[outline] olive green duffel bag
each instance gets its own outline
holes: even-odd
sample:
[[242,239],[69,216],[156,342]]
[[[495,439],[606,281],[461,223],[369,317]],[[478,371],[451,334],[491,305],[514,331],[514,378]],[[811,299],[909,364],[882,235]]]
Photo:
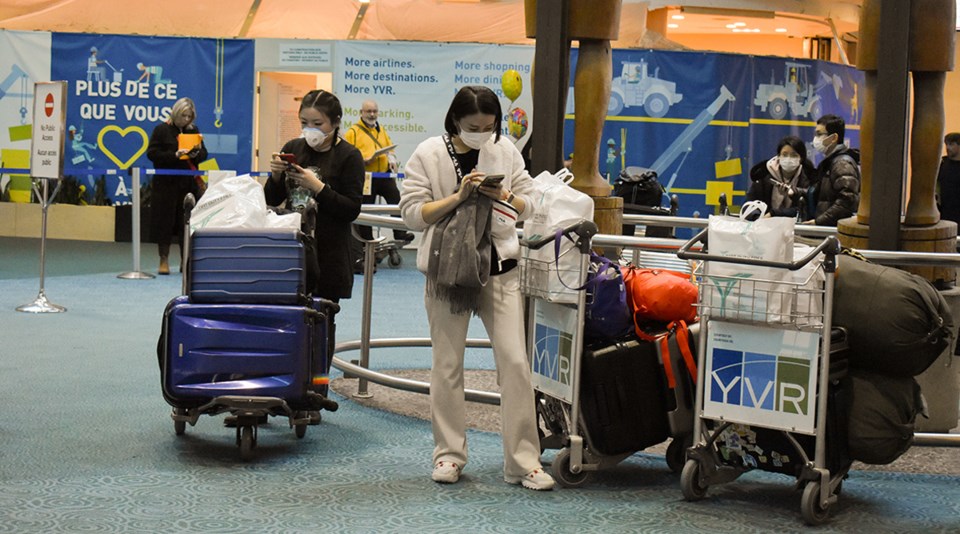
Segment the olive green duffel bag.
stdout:
[[847,254],[837,256],[838,263],[833,304],[833,325],[845,327],[848,332],[851,367],[898,377],[910,377],[918,375],[928,368],[950,344],[955,334],[953,318],[944,297],[924,278],[902,270],[872,263]]

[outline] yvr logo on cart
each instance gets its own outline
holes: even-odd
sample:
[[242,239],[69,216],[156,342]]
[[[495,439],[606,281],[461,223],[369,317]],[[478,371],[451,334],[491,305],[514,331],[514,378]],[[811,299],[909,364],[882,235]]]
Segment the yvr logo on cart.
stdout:
[[572,335],[551,327],[536,323],[534,350],[532,365],[532,372],[565,385],[571,385],[571,358],[573,343]]
[[808,415],[810,407],[807,387],[810,370],[810,363],[808,359],[716,348],[713,353],[713,367],[710,378],[710,401],[726,404],[799,415]]

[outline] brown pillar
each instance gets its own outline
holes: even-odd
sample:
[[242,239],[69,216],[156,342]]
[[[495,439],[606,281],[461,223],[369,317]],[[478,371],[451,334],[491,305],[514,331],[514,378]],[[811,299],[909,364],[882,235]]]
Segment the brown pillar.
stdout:
[[[856,216],[837,223],[841,241],[847,246],[880,250],[899,250],[923,252],[955,252],[957,228],[954,222],[942,221],[935,203],[936,180],[944,126],[943,96],[945,72],[954,69],[955,0],[916,0],[892,2],[865,0],[861,12],[857,67],[865,72],[866,82],[863,119],[861,124],[862,180],[860,207]],[[942,286],[954,285],[956,270],[930,267],[905,267],[910,270]],[[910,195],[902,225],[900,220],[905,173],[905,148],[909,142],[911,159],[909,187]],[[914,92],[912,114],[908,107],[907,82],[912,74]],[[906,125],[912,115],[912,121],[908,137]]]
[[[612,72],[611,41],[618,38],[621,6],[621,0],[569,0],[569,11],[566,23],[568,38],[579,41],[578,60],[574,83],[575,112],[574,127],[574,154],[571,170],[574,175],[572,187],[591,196],[595,204],[595,220],[601,233],[619,235],[622,230],[622,198],[610,196],[610,187],[599,171],[599,159],[603,127],[609,100]],[[556,4],[525,0],[525,18],[528,37],[536,37],[538,25],[548,16],[557,21]],[[566,75],[558,79],[557,73],[550,71],[552,65],[541,62],[537,53],[536,87],[554,84],[568,85]],[[542,101],[535,87],[534,95],[535,133],[541,126]],[[535,161],[539,145],[534,144],[532,148]],[[562,114],[566,104],[562,101],[558,111]],[[544,8],[549,12],[543,13],[539,8]],[[538,37],[537,49],[541,46]]]

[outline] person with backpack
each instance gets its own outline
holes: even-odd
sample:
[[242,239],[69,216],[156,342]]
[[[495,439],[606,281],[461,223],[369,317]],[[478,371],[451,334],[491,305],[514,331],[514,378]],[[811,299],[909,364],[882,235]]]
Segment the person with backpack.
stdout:
[[768,160],[755,164],[750,171],[751,184],[747,193],[747,201],[760,200],[767,204],[770,216],[779,216],[806,219],[806,210],[802,201],[804,194],[809,187],[816,170],[808,159],[805,143],[798,137],[790,135],[781,139],[777,146],[777,154]]
[[848,147],[844,143],[845,125],[843,119],[835,115],[824,115],[817,120],[813,147],[826,157],[817,167],[815,178],[808,191],[812,216],[802,224],[813,224],[821,226],[836,226],[839,220],[853,216],[858,209],[861,177],[859,165],[859,151]]

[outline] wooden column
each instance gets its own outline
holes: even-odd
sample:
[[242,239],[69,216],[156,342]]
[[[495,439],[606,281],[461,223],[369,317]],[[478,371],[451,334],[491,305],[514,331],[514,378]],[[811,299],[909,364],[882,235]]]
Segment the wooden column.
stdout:
[[872,135],[873,144],[865,149],[873,151],[872,180],[872,190],[870,194],[870,209],[871,215],[869,245],[873,250],[899,250],[902,191],[905,176],[906,132],[908,121],[908,104],[907,85],[909,77],[908,68],[910,6],[908,2],[892,1],[882,1],[881,6],[879,45],[879,57],[883,59],[878,64],[874,131]]
[[536,42],[534,63],[533,92],[534,127],[531,136],[531,174],[535,176],[545,170],[554,172],[563,167],[563,130],[566,93],[569,82],[569,41],[568,28],[569,0],[554,0],[536,9]]

